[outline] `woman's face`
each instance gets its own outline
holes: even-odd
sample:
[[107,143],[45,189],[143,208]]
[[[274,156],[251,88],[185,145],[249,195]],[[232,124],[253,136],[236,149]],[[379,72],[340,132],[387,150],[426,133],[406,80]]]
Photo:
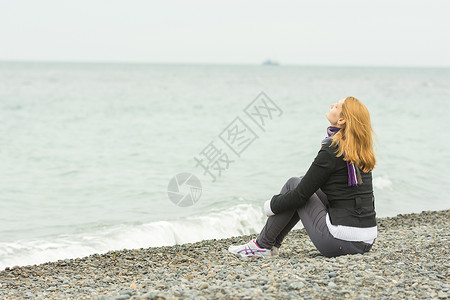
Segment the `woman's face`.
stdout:
[[341,126],[345,123],[345,121],[341,116],[342,108],[343,102],[344,104],[345,99],[343,99],[336,103],[332,104],[330,109],[329,112],[327,112],[326,116],[329,121],[331,125],[340,127]]

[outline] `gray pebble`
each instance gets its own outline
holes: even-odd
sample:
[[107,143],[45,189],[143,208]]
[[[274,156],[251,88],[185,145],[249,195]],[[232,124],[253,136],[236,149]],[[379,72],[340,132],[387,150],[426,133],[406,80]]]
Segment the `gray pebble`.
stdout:
[[118,293],[121,295],[125,295],[132,296],[133,293],[131,291],[127,290],[123,290]]

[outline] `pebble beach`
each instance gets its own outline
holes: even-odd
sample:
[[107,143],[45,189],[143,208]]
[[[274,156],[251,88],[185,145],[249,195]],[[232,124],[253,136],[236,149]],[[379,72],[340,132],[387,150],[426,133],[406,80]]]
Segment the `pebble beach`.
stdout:
[[311,243],[304,229],[291,231],[276,257],[264,258],[246,258],[235,256],[227,251],[228,246],[245,243],[257,236],[250,235],[171,246],[114,251],[76,259],[69,259],[32,266],[12,266],[0,272],[0,299],[7,299],[169,299],[339,299],[346,298],[369,299],[448,299],[450,295],[450,251],[449,246],[450,210],[423,212],[419,214],[407,214],[378,219],[378,238],[369,253],[329,258],[322,256]]

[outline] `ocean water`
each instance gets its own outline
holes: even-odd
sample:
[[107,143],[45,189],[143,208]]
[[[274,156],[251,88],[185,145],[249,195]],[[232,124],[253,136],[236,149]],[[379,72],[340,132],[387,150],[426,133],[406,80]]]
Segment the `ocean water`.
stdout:
[[[399,214],[449,208],[450,143],[449,134],[450,68],[420,68],[268,66],[43,63],[2,62],[0,69],[0,269],[9,266],[34,264],[115,250],[177,244],[259,232],[264,223],[263,203],[278,192],[289,177],[304,175],[318,151],[328,125],[325,115],[330,104],[350,95],[356,96],[369,108],[376,137],[377,166],[373,173],[377,216],[381,217]],[[170,182],[179,173],[193,174],[200,185],[190,206],[175,205],[168,196],[176,195]],[[208,169],[201,166],[213,156],[220,161]],[[231,135],[236,128],[246,128],[245,134]],[[184,185],[178,193],[183,195],[191,191]],[[259,107],[259,116],[250,113]]]

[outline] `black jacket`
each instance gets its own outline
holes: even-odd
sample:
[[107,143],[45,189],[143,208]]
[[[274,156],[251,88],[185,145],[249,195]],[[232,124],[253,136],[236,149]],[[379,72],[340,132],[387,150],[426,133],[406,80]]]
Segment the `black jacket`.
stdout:
[[361,171],[361,175],[363,183],[357,186],[348,186],[348,174],[346,162],[343,160],[343,156],[336,157],[336,148],[331,146],[331,139],[329,139],[321,148],[312,164],[295,190],[290,191],[285,194],[274,195],[270,202],[271,210],[276,214],[288,210],[296,209],[302,207],[306,202],[319,188],[327,195],[328,201],[327,207],[332,225],[342,225],[356,227],[369,227],[376,226],[373,191],[372,184],[372,176],[371,172],[365,173]]

